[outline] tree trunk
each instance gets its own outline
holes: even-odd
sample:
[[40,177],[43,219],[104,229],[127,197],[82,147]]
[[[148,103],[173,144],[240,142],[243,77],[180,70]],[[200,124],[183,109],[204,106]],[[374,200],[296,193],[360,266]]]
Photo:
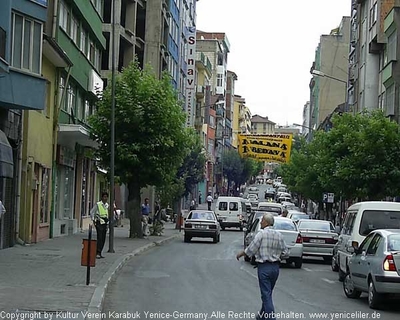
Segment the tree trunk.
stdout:
[[173,202],[173,212],[177,214],[177,218],[176,222],[175,229],[180,230],[181,226],[181,222],[182,212],[181,208],[182,206],[182,199],[180,199]]
[[140,198],[140,186],[138,182],[135,181],[128,183],[128,216],[130,221],[130,225],[129,238],[143,238],[142,221],[141,207]]

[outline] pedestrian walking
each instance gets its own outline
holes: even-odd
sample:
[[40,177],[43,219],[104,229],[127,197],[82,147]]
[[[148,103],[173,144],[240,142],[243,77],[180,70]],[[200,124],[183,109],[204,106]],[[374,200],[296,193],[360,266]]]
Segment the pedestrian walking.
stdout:
[[154,212],[155,212],[154,215],[154,222],[157,221],[161,221],[161,209],[160,205],[158,201],[155,201]]
[[195,210],[196,208],[195,200],[193,199],[192,198],[190,206],[190,210]]
[[109,204],[107,203],[108,199],[108,192],[102,192],[101,201],[97,202],[90,212],[91,218],[95,226],[97,235],[97,258],[103,258],[102,253],[106,239],[108,219],[108,214]]
[[149,199],[147,198],[145,198],[144,202],[141,207],[142,219],[143,231],[143,236],[147,236],[148,234],[148,230],[149,218],[150,210]]
[[212,211],[211,210],[211,206],[213,201],[213,196],[212,198],[211,193],[209,193],[207,197],[208,210]]
[[262,216],[261,225],[262,231],[257,234],[254,239],[246,249],[237,254],[237,260],[244,256],[252,257],[255,256],[258,268],[258,277],[261,294],[262,305],[261,309],[256,318],[257,319],[276,319],[272,297],[273,290],[279,275],[279,264],[281,260],[281,257],[285,257],[288,253],[288,249],[280,232],[271,228],[274,224],[274,218],[272,214],[267,213]]
[[202,194],[200,190],[199,193],[199,199],[198,203],[201,204],[202,202]]

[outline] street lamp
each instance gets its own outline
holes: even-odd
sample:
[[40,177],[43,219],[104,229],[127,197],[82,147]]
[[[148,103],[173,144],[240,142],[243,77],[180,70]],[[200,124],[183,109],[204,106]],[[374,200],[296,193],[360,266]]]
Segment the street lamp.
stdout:
[[347,81],[341,79],[328,75],[321,71],[313,69],[311,72],[312,75],[320,77],[325,77],[330,79],[335,80],[342,83],[346,84],[347,87]]
[[310,127],[295,123],[293,123],[293,126],[297,126],[308,129],[308,130],[313,131],[314,131],[314,129]]

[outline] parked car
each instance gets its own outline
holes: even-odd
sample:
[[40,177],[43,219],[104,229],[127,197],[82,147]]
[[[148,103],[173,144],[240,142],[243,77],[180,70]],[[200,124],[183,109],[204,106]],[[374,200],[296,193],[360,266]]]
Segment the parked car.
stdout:
[[303,254],[307,256],[313,256],[322,257],[326,261],[331,261],[333,253],[333,248],[338,240],[338,233],[336,233],[335,228],[330,221],[320,220],[299,220],[298,224],[298,228],[303,239]]
[[332,256],[331,267],[332,271],[337,272],[338,272],[339,267],[337,257],[338,245],[339,247],[338,241],[333,248],[332,252]]
[[343,281],[348,271],[348,261],[352,255],[352,249],[351,245],[353,241],[361,243],[370,232],[379,229],[400,229],[400,203],[392,202],[378,201],[372,202],[360,202],[352,205],[347,209],[347,213],[344,222],[338,241],[338,249],[337,258],[339,267],[338,274],[339,281]]
[[[300,234],[295,223],[291,220],[287,218],[279,217],[274,217],[274,222],[273,229],[278,230],[282,235],[288,248],[289,248],[289,253],[288,257],[284,259],[287,264],[294,263],[296,268],[301,268],[302,264],[303,248],[302,239]],[[244,247],[246,248],[251,242],[254,238],[257,233],[261,230],[261,221],[262,217],[255,219],[252,225],[248,234],[244,240]],[[252,257],[252,264],[255,264],[255,257]],[[250,261],[250,257],[245,257],[245,261]]]
[[362,292],[368,292],[368,303],[370,308],[374,309],[379,308],[384,299],[391,296],[400,300],[400,230],[389,229],[387,230],[378,230],[372,231],[359,246],[357,241],[353,241],[349,251],[352,252],[352,256],[348,259],[348,271],[343,282],[343,287],[345,295],[349,298],[359,298]]
[[184,242],[190,242],[193,237],[212,238],[214,243],[220,242],[220,225],[216,216],[213,211],[201,210],[192,210],[188,215],[185,221],[184,226]]

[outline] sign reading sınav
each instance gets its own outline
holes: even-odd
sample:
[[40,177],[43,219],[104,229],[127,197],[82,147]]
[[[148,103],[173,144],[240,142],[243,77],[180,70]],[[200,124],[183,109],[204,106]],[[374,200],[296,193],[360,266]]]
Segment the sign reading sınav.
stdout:
[[196,27],[188,27],[188,43],[187,66],[186,89],[186,117],[187,115],[186,126],[189,127],[194,127],[194,109],[195,87],[196,65],[195,67],[196,59]]
[[238,135],[239,143],[239,154],[244,157],[251,157],[261,161],[267,161],[272,162],[285,163],[289,161],[290,157],[292,142],[292,134],[268,134],[264,135]]

